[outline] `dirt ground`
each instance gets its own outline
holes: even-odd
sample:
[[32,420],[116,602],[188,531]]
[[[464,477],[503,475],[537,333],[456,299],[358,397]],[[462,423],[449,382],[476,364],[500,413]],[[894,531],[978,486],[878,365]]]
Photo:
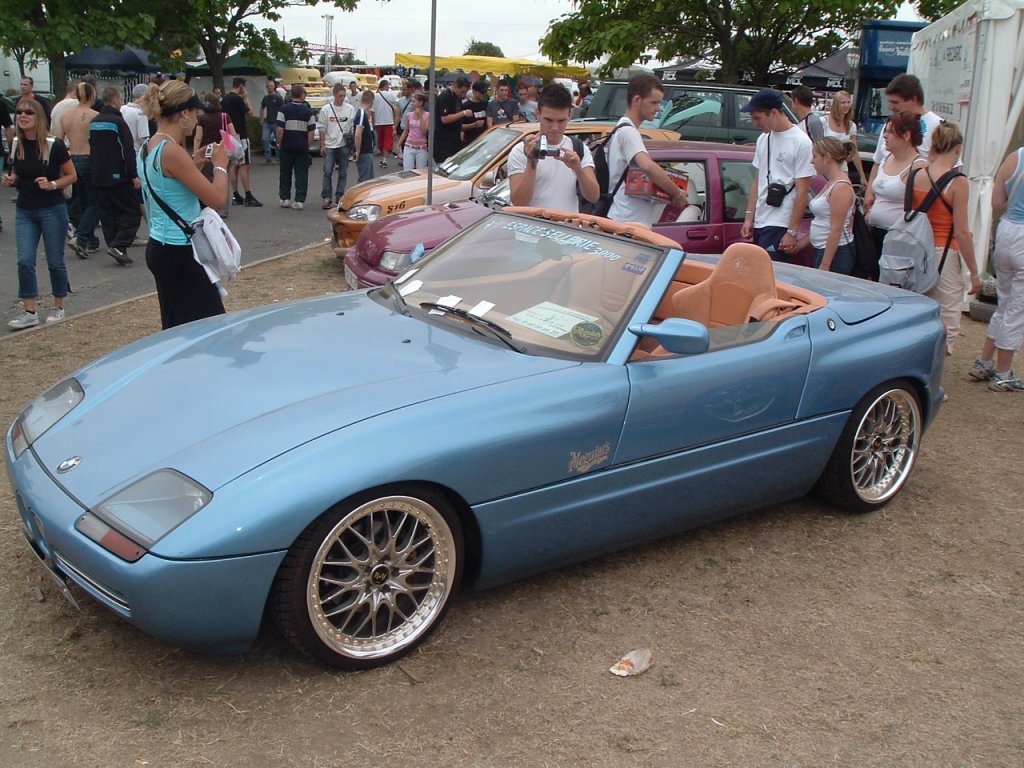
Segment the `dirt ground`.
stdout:
[[[983,340],[984,326],[964,318],[965,335],[945,371],[950,400],[927,435],[914,476],[900,497],[880,513],[850,518],[813,499],[766,509],[662,542],[487,592],[461,596],[435,637],[396,666],[357,675],[331,672],[301,658],[268,627],[248,655],[230,658],[196,656],[151,639],[84,597],[81,613],[65,602],[24,544],[11,490],[0,491],[0,760],[2,766],[402,766],[841,766],[1014,767],[1024,766],[1024,524],[1020,450],[1024,395],[992,393],[966,379],[966,369]],[[5,429],[25,402],[84,363],[158,327],[156,300],[150,297],[0,341],[0,424]],[[342,286],[340,263],[324,247],[246,269],[232,288],[228,309],[316,294]],[[641,677],[619,679],[606,670],[624,653],[640,646],[653,650],[654,667]]]

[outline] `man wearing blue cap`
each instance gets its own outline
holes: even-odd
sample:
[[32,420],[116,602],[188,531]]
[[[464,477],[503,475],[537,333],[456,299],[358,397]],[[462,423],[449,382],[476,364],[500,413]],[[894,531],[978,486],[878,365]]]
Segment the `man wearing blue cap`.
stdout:
[[762,89],[740,111],[750,113],[753,124],[764,132],[758,137],[753,163],[757,171],[757,184],[751,186],[741,234],[767,250],[773,260],[784,260],[796,253],[798,230],[809,199],[810,179],[816,174],[811,162],[812,143],[808,135],[790,121],[783,109],[783,102],[779,93],[771,89]]

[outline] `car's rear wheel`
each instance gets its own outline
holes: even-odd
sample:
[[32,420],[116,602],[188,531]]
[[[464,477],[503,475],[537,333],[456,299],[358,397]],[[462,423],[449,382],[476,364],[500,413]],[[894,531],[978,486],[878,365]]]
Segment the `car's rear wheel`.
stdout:
[[902,489],[910,475],[916,460],[922,432],[922,421],[919,400],[912,387],[903,382],[883,384],[866,395],[854,409],[817,485],[826,500],[838,507],[851,512],[860,513],[871,511],[885,505]]
[[366,669],[390,663],[418,646],[442,620],[458,587],[462,570],[464,546],[460,522],[443,497],[427,489],[398,488],[374,493],[333,508],[310,525],[293,544],[279,570],[272,598],[273,617],[282,634],[302,651],[323,662],[346,669]]

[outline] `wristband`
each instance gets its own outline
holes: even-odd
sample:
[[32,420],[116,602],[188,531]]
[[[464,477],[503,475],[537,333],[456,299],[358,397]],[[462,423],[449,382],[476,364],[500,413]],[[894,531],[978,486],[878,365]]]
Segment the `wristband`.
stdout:
[[219,171],[225,174],[226,175],[228,170],[224,167],[219,166],[215,166],[213,171]]
[[56,181],[51,181],[51,191],[56,191],[58,187]]
[[745,212],[745,217],[750,216],[752,216],[753,212],[754,211],[748,210],[746,211]]

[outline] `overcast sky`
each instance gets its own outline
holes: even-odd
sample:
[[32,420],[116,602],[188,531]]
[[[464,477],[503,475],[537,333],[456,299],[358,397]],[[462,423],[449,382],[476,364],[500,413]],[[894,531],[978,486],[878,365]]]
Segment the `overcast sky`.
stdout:
[[[370,64],[391,65],[396,52],[426,54],[430,53],[430,0],[393,0],[384,3],[373,0],[361,0],[356,11],[348,14],[323,3],[313,7],[285,9],[282,21],[273,26],[288,37],[302,37],[311,43],[324,44],[326,33],[324,14],[333,14],[333,37],[338,46],[356,49],[356,56]],[[495,43],[507,57],[533,56],[539,52],[538,41],[545,33],[551,21],[568,12],[571,7],[569,0],[437,0],[437,55],[461,55],[471,39]]]
[[[392,65],[396,51],[429,55],[431,0],[392,0],[388,2],[361,0],[357,10],[351,13],[340,12],[329,4],[321,3],[314,7],[292,8],[282,11],[283,20],[274,26],[287,37],[302,37],[311,43],[323,45],[326,38],[325,14],[333,15],[333,39],[338,46],[356,49],[356,57],[376,65]],[[514,58],[536,56],[539,51],[538,40],[545,34],[550,22],[571,11],[570,0],[437,0],[437,55],[461,55],[471,39],[495,43],[506,56]],[[918,18],[909,5],[905,2],[896,18],[903,19]]]

